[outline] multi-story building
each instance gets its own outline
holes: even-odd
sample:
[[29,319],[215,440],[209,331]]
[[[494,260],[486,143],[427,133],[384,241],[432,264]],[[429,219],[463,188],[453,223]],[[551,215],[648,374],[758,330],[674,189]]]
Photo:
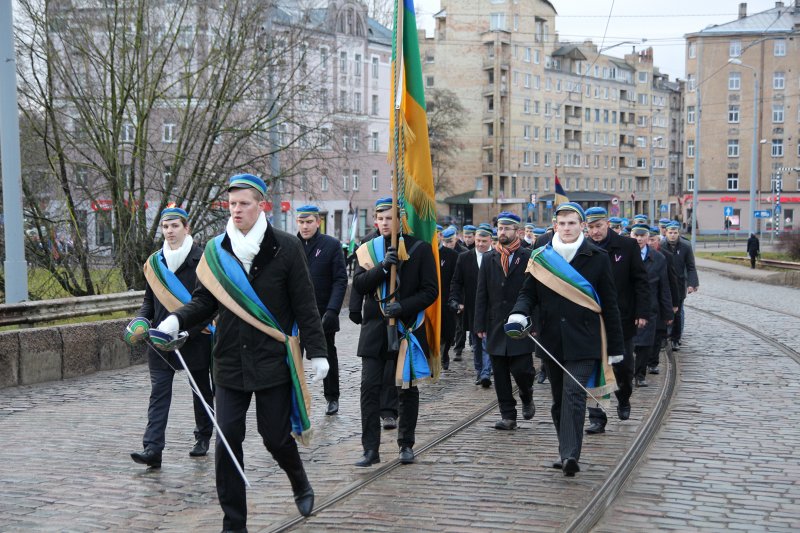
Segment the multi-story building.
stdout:
[[[500,210],[511,210],[530,220],[546,226],[552,215],[556,175],[570,198],[586,205],[602,205],[621,217],[640,212],[659,214],[663,205],[670,212],[668,190],[676,132],[669,127],[677,117],[671,107],[679,85],[669,83],[653,64],[652,50],[635,51],[621,59],[602,53],[617,45],[601,49],[589,41],[580,43],[561,42],[555,32],[556,10],[549,1],[491,3],[477,0],[442,1],[442,10],[435,16],[436,26],[434,36],[421,42],[426,85],[454,90],[470,114],[460,137],[463,147],[452,172],[459,177],[457,194],[443,200],[443,210],[461,223],[488,221]],[[671,211],[678,211],[675,201]]]
[[[699,231],[742,230],[793,229],[800,202],[800,127],[800,102],[797,69],[800,59],[800,1],[788,4],[776,2],[774,8],[747,16],[747,3],[740,4],[738,20],[709,27],[686,36],[686,90],[685,101],[686,143],[684,155],[685,193],[682,206],[688,218],[696,214]],[[697,186],[698,204],[694,206],[691,199]],[[754,218],[754,210],[766,218]],[[751,190],[754,204],[751,209]]]

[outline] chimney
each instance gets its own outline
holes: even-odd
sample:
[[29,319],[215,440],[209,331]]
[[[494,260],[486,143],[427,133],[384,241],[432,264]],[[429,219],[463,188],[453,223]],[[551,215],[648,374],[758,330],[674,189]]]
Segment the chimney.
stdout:
[[775,8],[783,8],[784,6],[784,5],[783,1],[776,1],[775,4]]
[[747,15],[747,2],[743,2],[739,4],[739,11],[738,18],[741,19],[746,17]]

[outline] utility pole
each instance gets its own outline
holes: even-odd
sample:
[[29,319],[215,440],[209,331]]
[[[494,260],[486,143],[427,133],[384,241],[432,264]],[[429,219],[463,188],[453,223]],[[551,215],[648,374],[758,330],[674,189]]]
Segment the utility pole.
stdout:
[[701,111],[701,87],[702,83],[701,78],[702,54],[703,42],[702,38],[698,40],[698,68],[696,92],[696,117],[695,140],[695,152],[693,193],[692,206],[693,210],[692,215],[692,221],[691,244],[693,250],[696,249],[696,241],[698,229],[698,220],[699,208],[698,193],[700,181],[700,147],[701,125],[702,112]]
[[[275,80],[274,65],[270,65],[268,77],[268,101],[272,109],[269,121],[270,173],[272,213],[272,224],[276,229],[284,230],[282,217],[281,202],[280,163],[279,157],[280,139],[280,133],[278,129],[277,118],[278,103],[275,94]],[[272,55],[279,53],[275,48],[277,41],[272,30],[274,12],[271,7],[267,12],[267,20],[265,26],[265,36],[272,41],[270,47]]]
[[5,303],[17,303],[28,299],[27,265],[24,252],[24,225],[22,204],[20,146],[15,52],[12,1],[2,1],[0,8],[0,153],[2,157],[3,199],[3,217],[5,244],[5,259],[4,263],[5,283]]

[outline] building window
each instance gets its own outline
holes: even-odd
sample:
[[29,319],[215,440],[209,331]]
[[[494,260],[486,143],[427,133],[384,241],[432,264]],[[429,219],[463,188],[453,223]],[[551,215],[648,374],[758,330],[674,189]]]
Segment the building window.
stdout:
[[692,59],[696,58],[696,43],[691,41],[688,45],[688,56],[691,60]]
[[341,74],[346,74],[347,72],[347,53],[346,51],[342,51],[341,53],[340,51],[339,66],[339,70]]
[[778,57],[782,57],[786,55],[786,39],[776,39],[774,42],[774,56]]
[[360,171],[357,169],[353,169],[352,172],[352,190],[354,191],[358,191],[359,189],[360,175]]
[[531,139],[530,138],[531,126],[529,125],[524,125],[523,128],[523,138],[527,140]]
[[737,72],[729,72],[728,87],[729,90],[740,90],[741,86],[741,73]]
[[639,83],[647,83],[648,77],[648,73],[643,71],[641,71],[637,73],[638,84]]
[[434,77],[432,76],[426,76],[426,87],[428,88],[432,88],[434,85]]
[[728,105],[728,123],[740,123],[740,105]]
[[530,151],[523,151],[523,165],[528,166],[530,165]]
[[122,125],[121,138],[121,143],[133,143],[135,136],[135,129],[132,123],[127,122]]
[[377,56],[373,56],[372,59],[372,78],[377,80],[379,77],[379,59]]
[[355,54],[354,59],[354,75],[358,77],[360,77],[362,73],[362,58],[361,54]]
[[783,157],[784,151],[783,139],[772,139],[771,152],[772,157]]
[[359,115],[362,111],[361,93],[357,92],[354,93],[353,106],[353,112]]
[[687,140],[686,153],[687,157],[691,158],[695,157],[695,141],[693,140]]
[[727,190],[732,191],[737,191],[739,188],[739,178],[737,173],[729,173],[727,176]]
[[773,76],[773,88],[779,90],[785,89],[785,72],[775,72]]
[[479,191],[483,191],[483,177],[476,177],[475,182],[475,189]]
[[694,174],[687,174],[686,189],[688,191],[693,191],[694,189],[694,182],[695,182],[694,178]]
[[490,31],[502,30],[506,30],[506,13],[490,13]]
[[727,145],[727,153],[728,157],[739,157],[739,143],[738,139],[729,139]]
[[329,183],[328,178],[324,173],[321,177],[321,189],[324,193],[325,192],[329,190]]
[[740,40],[732,40],[729,44],[729,57],[736,58],[740,56],[742,49]]
[[339,110],[342,111],[346,111],[347,101],[347,91],[345,90],[341,90],[340,92],[339,105]]
[[531,47],[526,47],[524,50],[524,62],[531,62]]
[[371,151],[374,152],[378,152],[379,150],[379,132],[375,131],[371,132]]
[[371,114],[374,115],[378,115],[379,113],[379,96],[377,95],[372,95],[372,103]]
[[526,73],[524,77],[524,87],[526,88],[530,88],[531,86],[531,75],[530,73]]
[[349,175],[347,170],[345,170],[343,175],[342,178],[342,191],[349,191]]
[[378,188],[378,177],[379,175],[378,170],[372,170],[372,190],[377,192]]
[[530,106],[531,100],[527,98],[523,100],[523,113],[526,114],[530,114]]
[[164,123],[162,131],[162,141],[165,143],[175,143],[177,139],[176,138],[176,125],[173,123]]
[[695,122],[695,107],[693,106],[687,106],[687,123],[690,124],[694,124]]
[[772,109],[772,123],[784,123],[784,104],[773,104]]

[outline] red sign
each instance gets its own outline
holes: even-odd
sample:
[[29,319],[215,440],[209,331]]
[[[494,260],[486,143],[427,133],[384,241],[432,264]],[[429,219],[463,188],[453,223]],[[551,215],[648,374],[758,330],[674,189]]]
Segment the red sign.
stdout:
[[725,202],[732,203],[737,201],[737,198],[735,197],[727,196],[725,197],[720,197],[719,201],[721,202]]
[[290,210],[291,206],[290,202],[289,202],[283,201],[285,202],[281,202],[281,212],[287,212]]
[[[91,202],[91,209],[94,211],[108,211],[112,210],[113,206],[113,201],[109,199],[99,199]],[[140,201],[134,202],[134,207],[137,208],[140,206]],[[126,200],[122,203],[127,207],[129,206],[129,202]],[[146,210],[148,207],[148,203],[147,202],[143,203]]]

